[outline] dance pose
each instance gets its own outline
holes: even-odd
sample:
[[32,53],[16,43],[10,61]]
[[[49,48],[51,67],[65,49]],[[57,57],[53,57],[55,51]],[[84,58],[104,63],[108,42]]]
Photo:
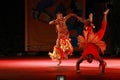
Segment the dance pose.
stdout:
[[56,16],[58,17],[56,19],[49,22],[49,24],[55,24],[56,26],[56,31],[58,35],[56,42],[56,45],[54,46],[53,53],[49,52],[48,55],[54,60],[58,60],[59,61],[58,65],[62,64],[61,63],[61,59],[67,58],[69,56],[67,55],[72,55],[73,49],[72,45],[71,44],[71,39],[69,37],[69,32],[67,28],[66,23],[67,19],[71,17],[71,16],[75,16],[77,15],[73,14],[72,13],[64,17],[63,17],[62,13],[58,13]]
[[104,38],[103,37],[106,29],[107,23],[107,15],[109,11],[109,9],[108,9],[104,12],[104,16],[103,18],[101,27],[99,31],[95,33],[93,30],[93,28],[95,28],[94,24],[92,22],[93,15],[92,12],[89,16],[89,19],[84,22],[85,30],[83,30],[83,35],[79,35],[78,38],[78,43],[79,47],[83,49],[83,52],[81,56],[78,60],[76,64],[77,73],[78,72],[80,72],[80,66],[79,68],[80,63],[84,60],[87,60],[90,64],[93,60],[94,59],[98,61],[99,61],[100,64],[99,65],[100,68],[102,73],[106,72],[105,71],[106,62],[100,57],[100,53],[104,54],[104,52],[106,49],[106,43],[100,39]]

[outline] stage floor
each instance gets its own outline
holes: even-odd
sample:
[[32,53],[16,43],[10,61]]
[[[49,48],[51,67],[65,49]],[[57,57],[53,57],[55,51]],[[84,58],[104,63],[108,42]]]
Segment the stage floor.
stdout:
[[[98,69],[99,63],[96,61],[94,61],[90,64],[85,61],[81,64],[80,69],[81,67],[81,71],[80,73],[76,73],[75,65],[76,65],[77,58],[70,58],[67,60],[63,60],[62,64],[58,68],[57,64],[58,63],[53,61],[49,58],[40,58],[36,57],[38,58],[4,58],[0,59],[0,80],[120,80],[120,57],[119,59],[117,58],[112,59],[108,58],[104,58],[107,63],[106,69],[104,74],[101,74],[99,68]],[[61,77],[58,79],[56,78]]]

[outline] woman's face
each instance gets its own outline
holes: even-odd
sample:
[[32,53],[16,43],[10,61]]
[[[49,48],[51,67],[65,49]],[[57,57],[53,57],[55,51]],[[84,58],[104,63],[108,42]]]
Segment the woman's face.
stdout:
[[88,54],[86,58],[87,58],[87,62],[92,63],[93,59],[93,55],[89,54]]
[[62,18],[63,20],[63,16],[60,12],[58,15],[57,13],[57,19],[61,20]]
[[92,63],[93,59],[92,58],[90,58],[86,60],[88,61],[86,62]]

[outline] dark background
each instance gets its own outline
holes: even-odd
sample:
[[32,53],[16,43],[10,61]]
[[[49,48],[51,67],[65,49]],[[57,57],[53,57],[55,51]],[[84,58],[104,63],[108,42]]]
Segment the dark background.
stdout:
[[[25,1],[23,0],[5,0],[3,1],[1,0],[0,5],[0,55],[11,56],[17,55],[18,53],[22,53],[26,54],[27,52],[24,51],[24,47],[25,35],[25,15],[24,17],[25,11]],[[110,11],[108,17],[108,24],[107,31],[106,31],[104,39],[108,45],[107,51],[108,53],[108,55],[120,55],[120,54],[116,54],[117,49],[119,51],[120,45],[120,19],[119,21],[120,17],[120,0],[86,0],[86,18],[87,18],[89,13],[92,12],[95,14],[94,21],[95,25],[98,26],[100,25],[100,23],[102,16],[100,12],[102,12],[108,7],[110,7]],[[100,28],[98,27],[96,30],[96,31]],[[105,4],[107,3],[108,5]]]
[[5,1],[1,1],[0,4],[1,5],[0,8],[1,12],[0,10],[0,54],[3,55],[14,55],[18,52],[23,52],[24,50],[24,26],[25,28],[24,23],[25,23],[24,20],[24,0],[3,0]]

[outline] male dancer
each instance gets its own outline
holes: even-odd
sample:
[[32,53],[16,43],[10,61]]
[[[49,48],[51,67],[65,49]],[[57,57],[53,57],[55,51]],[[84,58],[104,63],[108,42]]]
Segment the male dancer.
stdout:
[[93,15],[92,12],[89,16],[89,18],[86,22],[85,20],[84,26],[85,24],[85,30],[83,30],[83,36],[79,35],[78,38],[78,44],[80,48],[83,48],[83,52],[82,55],[78,60],[76,64],[77,73],[78,72],[80,72],[79,64],[84,60],[86,60],[90,63],[91,63],[93,59],[98,60],[100,63],[99,67],[100,67],[102,73],[106,72],[105,71],[106,62],[100,57],[100,51],[103,55],[106,48],[106,43],[103,41],[100,40],[103,38],[106,28],[107,24],[107,15],[109,11],[109,9],[108,9],[104,12],[104,16],[101,27],[99,31],[95,33],[93,32],[94,24],[92,23],[92,19]]

